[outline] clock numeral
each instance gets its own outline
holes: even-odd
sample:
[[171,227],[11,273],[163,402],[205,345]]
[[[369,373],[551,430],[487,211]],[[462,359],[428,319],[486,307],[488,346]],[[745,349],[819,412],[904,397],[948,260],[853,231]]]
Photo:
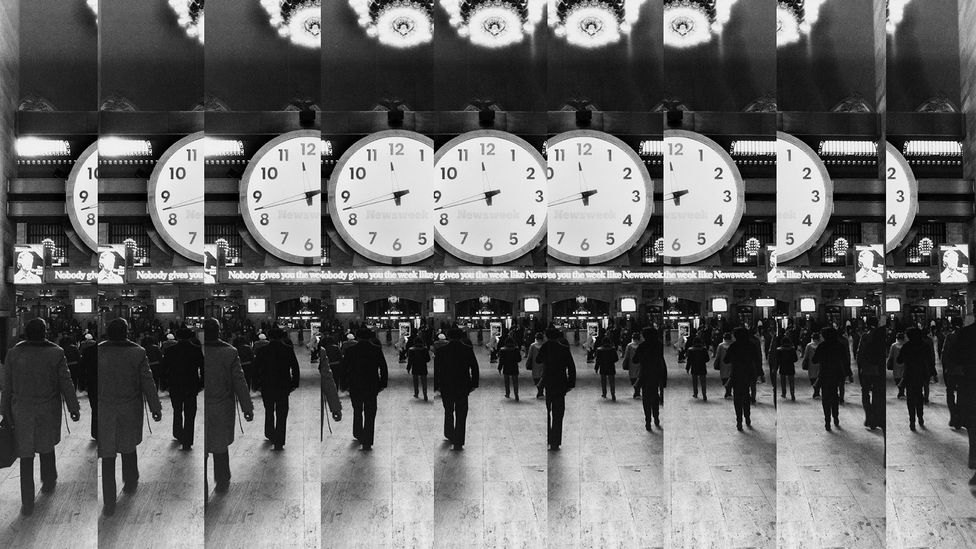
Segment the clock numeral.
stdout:
[[699,232],[697,235],[697,241],[698,245],[705,245],[707,241],[704,232]]
[[511,161],[514,162],[516,161],[516,150],[514,149],[510,149],[511,157]]
[[818,190],[813,190],[812,193],[812,197],[811,201],[815,203],[819,202],[820,200],[820,191]]
[[897,221],[896,216],[897,215],[893,214],[887,219],[887,224],[893,226],[897,226]]
[[606,235],[606,239],[605,241],[607,245],[611,245],[611,246],[615,244],[615,236],[613,232],[608,232]]
[[632,178],[632,168],[628,167],[625,167],[623,171],[624,171],[623,179],[626,180],[631,180]]
[[438,203],[442,197],[442,192],[438,190],[434,190],[436,191],[433,191],[433,196],[435,203]]
[[420,153],[420,160],[423,162],[425,159],[425,151],[422,147],[419,151]]
[[392,244],[392,249],[395,251],[400,251],[403,247],[401,242],[400,242],[399,238],[396,238]]
[[366,149],[367,157],[367,161],[376,161],[378,158],[377,150],[372,148],[368,148],[370,149]]
[[590,156],[592,152],[592,145],[589,143],[577,143],[577,154],[583,156]]
[[187,233],[190,235],[190,240],[189,244],[192,245],[195,241],[196,238],[198,234],[199,233],[195,231],[191,231]]
[[613,150],[611,149],[607,149],[608,157],[608,161],[612,162],[612,156]]
[[188,149],[186,150],[187,154],[187,160],[193,162],[191,161],[196,161],[198,157],[198,154],[197,149]]
[[802,171],[804,175],[802,177],[803,180],[811,180],[812,178],[812,169],[808,167],[804,167]]
[[640,191],[638,190],[634,190],[632,191],[633,197],[632,202],[637,203],[641,201]]
[[557,161],[561,161],[565,160],[565,150],[563,149],[554,149],[553,153],[554,155],[554,160]]
[[714,179],[717,180],[722,180],[723,178],[723,170],[721,167],[717,167],[715,168],[714,169],[715,175]]
[[275,180],[278,176],[278,172],[277,168],[273,167],[262,167],[261,169],[262,179],[269,180]]
[[484,250],[489,251],[493,249],[493,243],[492,243],[490,238],[487,238],[483,246]]
[[671,249],[674,251],[679,251],[681,248],[681,244],[678,238],[674,239],[671,245]]
[[374,231],[369,231],[370,239],[369,243],[372,245],[375,241],[378,233]]
[[463,231],[458,234],[461,234],[462,236],[461,244],[463,245],[466,241],[468,237],[469,233]]
[[723,193],[724,195],[723,202],[727,203],[732,202],[732,191],[730,190],[724,190]]
[[311,251],[314,247],[314,243],[310,237],[309,239],[307,239],[303,246],[306,251]]
[[89,213],[86,220],[87,224],[87,225],[92,226],[90,225],[95,225],[96,221],[94,213]]
[[887,179],[892,180],[893,180],[897,179],[896,174],[897,176],[897,172],[896,168],[892,167],[887,169]]
[[170,191],[166,190],[165,190],[161,192],[160,196],[164,203],[168,202],[171,196],[171,195]]
[[262,213],[260,219],[260,224],[263,226],[267,226],[269,223],[269,214],[265,213]]
[[289,150],[285,148],[278,148],[277,151],[278,151],[279,161],[285,162],[289,160]]
[[534,226],[536,225],[535,215],[531,214],[528,218],[526,222],[527,225]]
[[174,179],[181,180],[185,179],[186,175],[186,169],[183,167],[169,167],[169,175],[170,179]]
[[535,169],[532,167],[528,167],[526,170],[526,179],[529,180],[535,180]]
[[899,190],[897,191],[896,192],[896,202],[900,203],[905,201],[905,191],[903,190]]
[[461,161],[467,161],[469,156],[469,151],[466,149],[458,149],[458,160]]
[[89,192],[85,190],[83,190],[79,192],[79,197],[82,203],[87,202],[87,200],[89,196]]
[[454,167],[440,167],[441,175],[441,179],[453,180],[457,178],[457,169]]
[[787,232],[785,239],[785,243],[788,245],[792,245],[795,243],[795,239],[794,234],[793,232]]
[[87,174],[88,179],[95,179],[99,177],[99,173],[98,168],[87,168]]
[[446,213],[442,213],[439,220],[440,225],[444,226],[448,225],[449,221],[448,214]]
[[349,216],[348,220],[348,224],[352,226],[356,225],[358,222],[357,214],[355,213],[350,213]]
[[683,150],[684,146],[683,143],[677,142],[673,142],[668,144],[668,154],[675,156],[683,156]]
[[390,155],[395,156],[404,156],[404,143],[389,143]]
[[699,155],[699,161],[702,162],[704,161],[704,153],[703,149],[698,149]]
[[792,149],[788,149],[786,150],[787,154],[787,161],[792,161]]
[[349,177],[358,180],[362,180],[366,178],[366,169],[363,167],[349,167]]
[[587,238],[584,238],[581,242],[579,248],[583,251],[587,251],[590,249],[590,245]]
[[494,143],[480,143],[481,156],[495,156],[495,148],[496,148]]
[[557,232],[558,237],[557,244],[561,244],[564,238],[566,233],[564,232]]
[[351,196],[351,195],[350,191],[346,190],[345,190],[340,193],[340,196],[343,202],[344,203],[348,202]]
[[178,220],[176,213],[170,213],[168,217],[168,224],[172,226],[173,226],[177,224]]
[[518,235],[516,232],[511,232],[509,236],[509,244],[514,246],[518,244],[519,240]]
[[544,198],[544,194],[542,190],[535,190],[536,198],[535,202],[539,203],[543,202]]
[[546,171],[547,179],[550,180],[554,177],[554,172],[553,168],[547,166]]
[[312,142],[310,143],[300,143],[301,151],[302,156],[316,156],[316,143]]
[[716,225],[720,226],[724,226],[724,218],[722,214],[719,214],[713,223]]
[[255,201],[255,203],[259,203],[262,198],[263,195],[261,191],[257,190],[255,190],[252,194],[252,196]]
[[418,234],[418,244],[424,246],[422,245],[427,245],[429,240],[426,232],[422,232]]
[[810,213],[803,218],[802,223],[804,225],[808,226],[812,226],[812,219]]
[[285,231],[280,232],[281,236],[282,234],[282,239],[281,243],[283,246],[286,242],[290,233]]
[[632,217],[629,213],[623,220],[622,225],[633,226]]

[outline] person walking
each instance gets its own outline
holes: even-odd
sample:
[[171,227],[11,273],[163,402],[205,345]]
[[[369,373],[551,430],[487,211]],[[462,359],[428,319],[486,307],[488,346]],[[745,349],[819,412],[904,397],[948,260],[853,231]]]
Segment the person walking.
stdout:
[[544,343],[544,337],[542,333],[536,333],[532,344],[528,346],[526,365],[526,369],[531,371],[533,382],[537,390],[536,398],[539,399],[545,398],[545,389],[542,383],[542,378],[544,370],[544,364],[537,362],[536,359]]
[[55,447],[61,440],[62,398],[74,422],[80,420],[80,407],[67,365],[64,351],[46,338],[47,324],[40,318],[29,320],[25,327],[26,340],[18,343],[7,353],[3,370],[4,381],[0,409],[4,424],[13,428],[16,455],[20,461],[21,512],[24,516],[33,514],[35,502],[34,455],[40,455],[40,476],[43,494],[55,490],[57,479]]
[[406,371],[412,374],[413,379],[414,398],[418,398],[420,389],[422,387],[424,401],[428,401],[428,364],[430,361],[430,352],[419,335],[414,335],[410,340],[406,354],[407,362]]
[[659,413],[664,390],[667,384],[667,367],[664,357],[664,347],[657,329],[648,326],[641,331],[642,340],[635,351],[632,363],[639,365],[639,373],[638,384],[642,393],[642,404],[644,412],[645,428],[648,432],[652,431],[652,420],[656,427],[661,428]]
[[751,391],[762,368],[762,355],[761,348],[757,347],[748,330],[741,327],[733,331],[734,340],[727,351],[722,361],[730,363],[732,367],[730,377],[727,383],[733,387],[733,401],[736,418],[737,430],[743,431],[743,420],[746,425],[751,428],[751,412],[752,396]]
[[264,435],[271,442],[275,451],[282,451],[286,441],[287,420],[289,409],[289,394],[299,387],[300,373],[298,361],[293,347],[287,340],[287,333],[279,328],[274,328],[269,331],[269,344],[260,348],[255,354],[254,365],[265,411]]
[[634,389],[633,398],[638,400],[641,396],[640,384],[636,383],[640,376],[640,367],[639,363],[634,363],[633,360],[634,355],[641,341],[640,332],[634,331],[629,342],[624,350],[624,356],[622,362],[622,368],[628,372],[631,385]]
[[361,443],[362,450],[371,451],[374,440],[375,420],[377,412],[377,396],[388,384],[388,370],[386,360],[381,347],[373,342],[374,335],[371,329],[362,328],[357,331],[355,343],[346,347],[341,363],[341,378],[345,380],[353,408],[353,437]]
[[612,401],[616,401],[615,388],[616,364],[619,360],[619,356],[610,338],[605,336],[599,347],[597,347],[594,353],[595,373],[600,375],[602,394],[602,398],[606,398],[608,386],[610,391]]
[[176,330],[177,343],[169,348],[163,358],[162,369],[163,377],[169,381],[171,403],[173,408],[173,438],[181,444],[183,451],[189,451],[192,447],[194,440],[195,419],[197,410],[197,397],[203,387],[204,365],[204,356],[201,348],[191,342],[192,332],[188,327]]
[[254,361],[254,350],[249,339],[243,336],[234,339],[232,343],[237,351],[245,378],[249,391],[253,391],[256,385],[253,361]]
[[506,339],[504,344],[498,351],[498,371],[504,376],[505,398],[510,398],[510,391],[514,393],[514,397],[515,401],[519,401],[519,386],[518,382],[519,370],[519,366],[522,358],[521,353],[514,340],[511,336]]
[[905,393],[901,381],[904,375],[904,363],[898,361],[898,356],[902,348],[907,341],[905,333],[900,331],[895,335],[895,340],[890,346],[887,354],[886,365],[887,369],[891,370],[895,385],[898,389],[897,398],[901,399],[905,397]]
[[107,517],[114,514],[117,500],[115,463],[118,453],[122,456],[123,492],[132,493],[137,489],[139,475],[136,449],[142,441],[143,427],[143,400],[144,398],[155,422],[161,421],[162,409],[145,349],[128,339],[128,324],[125,319],[117,318],[109,322],[107,329],[108,339],[98,345],[99,420],[98,437],[98,454],[102,461],[103,512]]
[[876,317],[869,317],[867,321],[868,330],[859,340],[856,357],[858,368],[858,374],[861,387],[862,406],[865,415],[864,426],[871,430],[878,428],[885,429],[885,385],[886,331],[884,327],[880,326]]
[[961,354],[956,352],[956,348],[962,346],[961,335],[962,322],[958,317],[954,317],[950,323],[951,331],[945,338],[941,355],[943,368],[943,381],[946,387],[946,401],[949,412],[949,426],[955,429],[963,428],[964,424],[959,406],[960,392],[964,382],[965,360]]
[[98,360],[97,345],[93,342],[89,345],[79,346],[81,354],[80,362],[87,389],[88,399],[92,415],[90,429],[90,435],[93,440],[97,440],[98,426]]
[[575,387],[576,377],[576,368],[569,345],[558,328],[551,327],[546,330],[545,334],[546,340],[540,349],[535,361],[544,365],[542,381],[545,391],[548,419],[547,440],[550,450],[558,450],[562,442],[562,430],[565,411],[565,398],[567,393]]
[[703,343],[701,337],[695,337],[686,352],[686,372],[692,376],[693,398],[698,398],[699,386],[700,384],[702,397],[703,401],[707,401],[707,390],[706,381],[707,369],[710,358],[708,350]]
[[465,443],[466,431],[466,420],[469,407],[469,394],[479,387],[479,367],[473,348],[461,340],[465,339],[465,332],[457,327],[447,331],[448,343],[438,350],[434,359],[434,374],[439,387],[444,408],[444,436],[453,446],[453,450],[462,450]]
[[954,365],[961,365],[962,370],[957,397],[957,419],[967,431],[969,444],[968,461],[968,467],[975,472],[968,482],[970,486],[976,486],[976,323],[972,323],[956,330],[957,336],[954,343],[943,350],[943,361],[947,360]]
[[820,332],[814,331],[810,336],[810,340],[804,348],[801,364],[802,369],[808,372],[809,381],[813,389],[813,393],[812,398],[816,399],[820,397],[820,386],[816,383],[819,376],[820,369],[820,365],[812,360],[817,348],[822,340]]
[[244,419],[250,423],[253,419],[254,407],[241,364],[237,349],[228,343],[220,339],[221,327],[217,319],[209,318],[204,321],[204,343],[203,347],[205,380],[204,394],[205,408],[205,452],[213,455],[215,488],[216,493],[223,493],[228,490],[231,477],[229,457],[229,447],[235,439],[236,400],[243,412]]
[[937,383],[937,373],[931,342],[919,328],[911,328],[906,331],[907,341],[899,353],[897,360],[904,364],[905,369],[900,385],[905,388],[909,419],[909,426],[912,431],[916,431],[916,419],[919,426],[924,428],[924,387],[931,381]]
[[831,418],[836,427],[840,427],[839,416],[839,406],[842,387],[845,379],[852,379],[852,374],[850,366],[850,352],[847,339],[834,328],[830,327],[821,330],[822,341],[817,347],[811,361],[819,365],[819,374],[814,388],[820,387],[821,393],[821,400],[824,416],[826,431],[831,431]]
[[782,394],[782,398],[786,399],[787,384],[789,387],[790,399],[795,402],[795,365],[798,359],[796,349],[792,341],[790,333],[781,338],[780,345],[775,349],[777,366],[779,375]]
[[732,336],[731,332],[724,332],[721,341],[716,347],[713,369],[720,371],[720,377],[722,384],[725,389],[723,398],[728,399],[732,398],[732,385],[728,383],[732,370],[732,365],[724,360],[728,350],[732,343]]

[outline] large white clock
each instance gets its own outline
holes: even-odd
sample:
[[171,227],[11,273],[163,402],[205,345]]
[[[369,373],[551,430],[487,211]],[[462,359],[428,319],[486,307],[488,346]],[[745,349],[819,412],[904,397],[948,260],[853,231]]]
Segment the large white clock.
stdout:
[[690,264],[710,256],[728,243],[738,226],[744,211],[744,184],[738,169],[729,155],[721,146],[705,136],[685,130],[666,130],[664,138],[665,145],[663,202],[664,208],[664,257],[668,264]]
[[76,161],[69,175],[66,185],[66,209],[72,226],[83,242],[93,251],[98,251],[98,158],[96,141],[85,150]]
[[434,251],[434,228],[432,220],[434,177],[434,153],[432,140],[417,133],[401,130],[387,130],[370,135],[358,141],[341,156],[328,183],[328,208],[334,224],[344,241],[365,257],[387,264],[407,264],[430,257]]
[[911,228],[918,210],[918,185],[910,166],[902,154],[890,143],[886,143],[885,186],[886,201],[885,224],[885,252],[889,253],[898,247]]
[[248,164],[240,183],[240,210],[248,230],[266,251],[283,260],[296,264],[319,265],[321,254],[321,136],[317,130],[298,130],[278,136],[261,147]]
[[778,262],[784,262],[796,258],[810,249],[821,235],[828,224],[833,210],[833,184],[825,166],[815,151],[799,139],[783,132],[777,132],[776,151],[776,253]]
[[204,256],[204,132],[198,132],[181,139],[168,148],[157,163],[148,183],[148,210],[154,225],[162,238],[174,251],[193,261],[203,263]]
[[534,248],[546,234],[546,171],[543,156],[526,141],[516,136],[496,130],[478,130],[463,134],[451,140],[438,150],[435,157],[434,200],[434,223],[437,243],[454,255],[467,261],[485,265],[500,264],[520,257]]
[[617,257],[631,248],[645,231],[653,210],[653,184],[644,164],[632,148],[615,136],[592,130],[575,130],[560,134],[550,139],[547,146],[548,206],[548,234],[547,243],[549,255],[563,261],[584,265],[603,262]]

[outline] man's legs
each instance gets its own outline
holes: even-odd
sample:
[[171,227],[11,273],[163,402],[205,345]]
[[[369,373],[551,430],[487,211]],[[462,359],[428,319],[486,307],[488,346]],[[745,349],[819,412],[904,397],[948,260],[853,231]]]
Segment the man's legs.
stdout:
[[277,446],[283,447],[285,444],[287,424],[287,419],[289,408],[289,397],[286,392],[284,395],[276,399],[274,412],[275,418],[275,422],[273,443]]
[[464,445],[465,441],[466,427],[466,419],[469,405],[468,394],[461,394],[456,397],[454,407],[455,420],[454,425],[454,438],[453,442],[456,447],[460,447]]
[[115,509],[117,498],[117,488],[115,472],[116,456],[102,457],[102,482],[103,500],[105,509],[109,512]]
[[39,453],[40,459],[40,475],[42,483],[42,491],[48,492],[54,489],[58,476],[56,466],[55,452]]
[[355,439],[362,441],[363,435],[363,409],[364,407],[363,396],[357,392],[350,392],[350,398],[353,409],[353,435]]
[[231,479],[231,474],[229,464],[229,454],[228,450],[223,452],[213,454],[214,466],[214,478],[217,491],[225,491]]
[[35,486],[33,466],[34,462],[34,455],[27,458],[19,458],[20,464],[20,482],[22,505],[25,510],[29,512],[33,510],[35,494]]
[[362,442],[365,447],[371,447],[374,441],[375,421],[377,413],[377,394],[373,393],[365,396],[363,403],[363,411],[364,415],[363,426],[363,438]]
[[183,415],[184,409],[184,396],[182,391],[170,391],[170,398],[173,410],[173,438],[182,444],[184,441],[184,419]]
[[565,412],[565,393],[558,394],[554,394],[547,392],[546,398],[549,415],[548,444],[552,447],[557,447],[561,445],[563,417]]
[[126,491],[131,491],[135,489],[138,483],[139,477],[137,454],[135,451],[130,453],[121,453],[122,469],[123,489]]
[[276,400],[269,395],[262,394],[262,399],[264,406],[265,412],[264,435],[267,440],[274,441],[275,423],[275,408]]
[[443,434],[446,439],[453,443],[455,435],[455,428],[454,413],[455,401],[454,394],[449,392],[442,392],[442,401],[444,409],[444,429]]

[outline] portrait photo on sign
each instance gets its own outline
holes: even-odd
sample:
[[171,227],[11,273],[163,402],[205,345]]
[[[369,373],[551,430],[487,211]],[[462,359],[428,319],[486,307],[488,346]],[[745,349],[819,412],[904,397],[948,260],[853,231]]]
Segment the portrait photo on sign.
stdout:
[[126,266],[125,257],[126,252],[124,245],[104,245],[99,247],[99,252],[97,282],[99,284],[124,284]]
[[883,245],[857,245],[855,248],[856,262],[855,283],[882,283],[884,275]]
[[41,284],[43,281],[44,265],[43,254],[43,248],[39,245],[20,245],[14,247],[14,265],[15,269],[14,278],[14,284]]
[[941,261],[940,268],[940,282],[945,283],[966,283],[969,281],[970,267],[970,262],[968,245],[941,245],[940,250]]

